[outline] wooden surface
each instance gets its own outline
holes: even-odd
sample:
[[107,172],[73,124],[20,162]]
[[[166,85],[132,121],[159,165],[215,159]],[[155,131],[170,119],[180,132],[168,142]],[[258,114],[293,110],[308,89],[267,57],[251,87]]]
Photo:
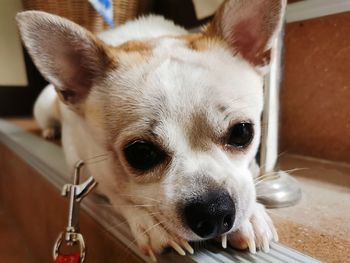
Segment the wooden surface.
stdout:
[[0,203],[0,261],[6,263],[20,263],[24,262],[29,263],[36,263],[35,257],[32,254],[30,250],[30,245],[27,244],[21,233],[17,228],[17,225],[12,216],[4,207],[2,203]]
[[[65,198],[61,197],[60,192],[56,189],[30,166],[3,145],[0,144],[0,200],[11,218],[18,232],[21,232],[22,240],[23,250],[29,250],[34,257],[36,263],[43,263],[52,262],[52,248],[55,240],[60,232],[66,227],[67,219],[67,211],[68,202]],[[95,263],[99,262],[110,263],[120,262],[122,263],[143,262],[120,243],[90,217],[86,213],[81,212],[80,222],[81,224],[81,230],[84,234],[88,248],[88,256],[85,263]],[[0,262],[13,263],[31,262],[25,258],[21,258],[22,253],[16,253],[15,251],[18,247],[16,240],[8,243],[9,247],[12,243],[14,245],[7,250],[7,257],[14,261],[3,261],[0,254]],[[12,239],[10,234],[15,234],[9,229],[5,238],[2,231],[0,241],[7,238]]]
[[281,150],[298,154],[345,162],[350,162],[350,29],[350,12],[301,22],[289,23],[286,30],[285,61],[285,76],[281,99],[282,112],[281,125]]

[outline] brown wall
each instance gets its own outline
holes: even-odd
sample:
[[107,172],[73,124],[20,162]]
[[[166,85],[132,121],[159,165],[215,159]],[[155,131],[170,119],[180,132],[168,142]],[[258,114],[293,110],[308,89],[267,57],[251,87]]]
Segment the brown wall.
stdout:
[[285,77],[281,97],[282,101],[281,134],[281,151],[285,151],[339,161],[350,162],[350,12],[289,24],[286,29],[285,60]]
[[[38,263],[52,262],[52,251],[53,245],[59,233],[63,230],[67,223],[68,200],[62,197],[59,191],[52,186],[45,178],[8,148],[0,143],[0,203],[11,213],[11,220],[16,226],[25,241],[23,244],[23,251],[13,258],[17,259],[28,250]],[[80,225],[88,246],[88,253],[85,263],[113,263],[117,262],[124,263],[139,263],[144,262],[129,250],[86,213],[81,210],[80,217]],[[7,249],[15,241],[13,235],[7,236],[8,242],[3,249]],[[24,258],[17,261],[12,260],[8,261],[1,257],[0,262],[31,262]],[[0,237],[0,245],[2,240],[4,239]],[[3,255],[0,249],[0,255]]]

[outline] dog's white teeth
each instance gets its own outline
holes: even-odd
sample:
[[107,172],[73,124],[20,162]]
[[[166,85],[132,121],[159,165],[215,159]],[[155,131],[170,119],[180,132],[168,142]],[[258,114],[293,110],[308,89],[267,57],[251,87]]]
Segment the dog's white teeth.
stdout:
[[186,254],[186,253],[176,242],[172,241],[170,241],[169,244],[179,255],[185,256]]
[[249,249],[250,253],[255,254],[256,254],[256,245],[254,239],[249,239],[248,244]]
[[157,261],[157,259],[152,249],[148,249],[148,254],[152,261],[156,263]]
[[225,235],[222,235],[222,246],[225,250],[227,247],[227,234],[223,234]]
[[194,250],[190,244],[185,240],[183,240],[182,239],[181,244],[186,250],[187,251],[191,254],[194,254]]

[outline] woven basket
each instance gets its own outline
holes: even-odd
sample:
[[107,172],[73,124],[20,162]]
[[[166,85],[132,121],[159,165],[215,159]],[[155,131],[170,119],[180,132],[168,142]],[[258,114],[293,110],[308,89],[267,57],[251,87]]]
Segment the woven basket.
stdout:
[[[69,19],[95,33],[100,32],[109,28],[102,18],[87,0],[22,0],[24,10],[40,10],[61,16]],[[127,21],[136,17],[142,13],[149,11],[152,1],[146,0],[113,0],[113,9],[115,25],[119,25]]]

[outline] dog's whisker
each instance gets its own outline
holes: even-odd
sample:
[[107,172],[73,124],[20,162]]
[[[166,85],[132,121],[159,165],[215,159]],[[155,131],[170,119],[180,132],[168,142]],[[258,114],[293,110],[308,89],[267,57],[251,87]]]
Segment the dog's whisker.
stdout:
[[109,204],[94,204],[94,205],[102,207],[108,207],[113,208],[113,205]]
[[300,167],[302,168],[295,168],[287,170],[283,170],[283,172],[290,173],[292,173],[298,171],[304,170],[308,170],[310,168],[304,167]]
[[108,156],[108,153],[110,152],[106,152],[106,153],[96,155],[92,157],[90,157],[84,160],[85,164],[86,163],[90,161],[92,161],[99,158],[103,157]]
[[[278,175],[281,171],[275,171],[273,172],[267,173],[263,175],[260,176],[254,180],[255,185],[257,185],[262,182],[265,181],[273,179],[276,179],[280,177]],[[291,173],[302,170],[305,170],[309,168],[293,168],[295,169],[285,170],[281,170],[283,171],[281,172]]]
[[[278,159],[282,156],[288,152],[286,151],[284,151],[282,152],[277,155],[277,159]],[[266,164],[262,164],[264,165],[259,165],[260,170],[261,170],[266,167]],[[259,175],[258,177],[260,177]]]
[[272,175],[265,175],[264,177],[254,181],[255,186],[261,183],[266,181],[276,179],[280,177],[276,174],[275,175],[271,174]]
[[[161,221],[153,225],[141,233],[139,234],[142,235],[147,234],[147,233],[156,227],[166,222],[166,220],[162,220],[164,221]],[[136,241],[137,243],[137,239],[135,238],[134,240],[130,242],[130,245],[135,244]]]
[[268,172],[263,174],[256,178],[254,179],[257,180],[258,180],[267,176],[275,175],[279,173],[281,171],[270,171],[272,172]]
[[122,220],[124,221],[117,223],[119,224],[111,224],[109,227],[105,228],[106,233],[107,232],[110,232],[111,230],[116,229],[125,224],[127,224],[127,220]]
[[[162,220],[164,221],[161,221],[148,228],[144,231],[141,233],[139,234],[142,235],[146,234],[154,228],[166,222],[166,220]],[[130,245],[132,245],[136,243],[137,241],[136,237],[134,240],[130,242]],[[152,257],[151,255],[148,256]],[[157,262],[156,260],[155,262]],[[155,259],[155,256],[154,257]]]
[[[111,225],[105,229],[106,231],[107,232],[108,232],[113,229],[117,228],[125,224],[127,224],[127,220],[123,220],[122,222],[119,222],[116,224]],[[153,216],[161,213],[159,212],[155,212],[153,213],[149,213],[149,215]],[[139,219],[141,217],[140,215]]]
[[264,182],[279,178],[277,175],[272,176],[266,177],[261,180],[258,181],[254,183],[255,187],[256,187]]
[[110,207],[114,208],[113,207],[117,208],[122,207],[155,207],[158,205],[146,204],[136,204],[124,205],[120,205],[104,204],[95,204],[98,206],[106,207]]
[[160,203],[161,203],[161,201],[156,199],[144,196],[138,195],[125,194],[121,194],[120,196],[133,197],[145,199],[152,201],[154,201]]
[[310,168],[302,167],[300,168],[295,168],[287,170],[284,170],[272,172],[270,173],[276,174],[282,171],[282,172],[291,173],[302,170],[306,170]]
[[272,172],[274,173],[267,173],[258,177],[259,178],[254,179],[254,182],[258,182],[266,179],[266,178],[268,179],[278,177],[277,174],[277,172]]
[[94,161],[87,162],[87,164],[85,161],[85,163],[87,166],[95,164],[100,163],[109,159],[109,157],[105,157],[105,158],[98,159]]
[[146,204],[137,204],[135,205],[123,205],[113,206],[116,207],[156,207],[156,205]]
[[[160,207],[166,208],[170,208],[162,202],[162,201],[147,197],[143,196],[136,195],[122,194],[118,196],[134,197],[146,199],[151,201],[155,203],[151,204],[137,204],[139,203],[128,205],[120,205],[120,206],[121,207],[125,206],[126,207],[157,207],[162,208]],[[116,206],[116,207],[120,207],[118,206]]]
[[277,172],[273,172],[267,173],[263,175],[259,176],[259,178],[257,178],[253,181],[257,182],[267,178],[271,178],[269,177],[276,178],[274,177],[278,178],[279,171]]
[[156,227],[166,222],[166,220],[162,220],[164,221],[161,221],[155,224],[147,229],[143,232],[140,234],[146,234]]

